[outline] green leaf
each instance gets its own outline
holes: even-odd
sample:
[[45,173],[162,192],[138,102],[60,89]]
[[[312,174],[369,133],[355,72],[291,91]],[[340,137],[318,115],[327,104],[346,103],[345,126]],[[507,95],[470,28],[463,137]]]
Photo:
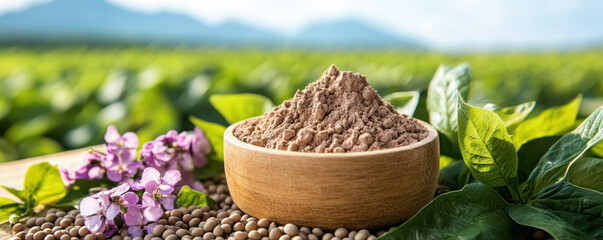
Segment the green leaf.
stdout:
[[9,219],[11,215],[20,213],[24,211],[25,207],[25,205],[21,203],[16,202],[11,199],[3,197],[0,197],[0,222],[3,222]]
[[513,220],[520,224],[545,230],[556,239],[603,239],[603,194],[599,192],[574,186],[570,183],[564,181],[547,188],[525,205],[510,205],[508,209],[509,214]]
[[193,124],[202,129],[211,145],[212,151],[208,156],[208,158],[220,161],[223,161],[223,141],[224,133],[226,128],[219,124],[210,122],[197,118],[193,116],[190,116],[190,120]]
[[566,181],[570,182],[575,185],[578,186],[598,191],[603,193],[603,159],[597,158],[581,158],[571,164],[569,167],[566,178]]
[[445,167],[440,170],[440,176],[441,184],[445,186],[452,191],[463,189],[461,188],[468,184],[471,176],[470,172],[464,162],[459,160],[451,163]]
[[457,143],[457,112],[458,104],[457,91],[463,99],[469,98],[471,74],[469,65],[465,63],[452,68],[444,65],[440,66],[436,72],[429,86],[427,96],[427,107],[431,124],[440,132],[447,136],[453,143]]
[[409,91],[407,92],[397,92],[384,96],[383,100],[388,102],[392,104],[397,111],[410,116],[413,116],[419,102],[420,97],[420,93],[417,91]]
[[6,186],[0,186],[8,192],[12,194],[24,202],[28,200],[26,194],[21,190],[20,190]]
[[398,227],[394,230],[385,234],[378,239],[382,240],[407,239],[526,239],[528,231],[521,226],[514,223],[508,216],[505,211],[508,204],[493,190],[489,187],[479,183],[466,185],[462,190],[443,194],[439,196],[418,212],[415,216]]
[[593,113],[572,132],[564,136],[552,146],[549,150],[540,160],[528,178],[526,187],[521,191],[527,196],[532,196],[539,191],[560,181],[564,178],[567,171],[567,167],[582,156],[587,150],[598,142],[603,138],[603,105]]
[[102,186],[112,186],[116,184],[106,179],[77,179],[68,189],[67,193],[61,200],[56,203],[52,205],[52,207],[65,209],[68,208],[72,208],[79,205],[80,200],[90,195],[90,189]]
[[591,150],[596,156],[603,157],[603,142],[599,142],[598,144],[594,145],[591,149]]
[[31,166],[26,173],[24,183],[24,192],[31,193],[37,202],[38,204],[47,205],[57,202],[66,195],[67,190],[63,183],[59,172],[58,167],[50,165],[48,162],[42,162]]
[[465,104],[460,95],[458,95],[458,110],[459,144],[464,161],[471,172],[474,178],[487,185],[492,186],[507,186],[513,195],[513,198],[517,201],[521,200],[519,194],[519,186],[517,176],[518,158],[513,144],[510,137],[505,128],[503,121],[494,113],[490,111]]
[[560,136],[552,136],[548,137],[545,137],[532,140],[522,145],[518,152],[518,178],[520,183],[521,183],[527,180],[530,174],[536,166],[541,158],[547,153],[551,146],[561,138]]
[[213,209],[217,204],[214,200],[207,196],[203,193],[196,191],[192,190],[189,186],[183,186],[177,196],[174,203],[176,208],[194,206],[199,207],[204,206],[208,206]]
[[195,168],[193,171],[195,178],[195,179],[204,180],[212,178],[212,177],[224,174],[225,170],[224,168],[224,164],[223,160],[218,160],[211,158],[209,158],[207,164],[201,168]]
[[528,102],[514,106],[509,107],[501,108],[493,104],[487,104],[484,108],[494,112],[502,119],[508,132],[512,132],[528,115],[532,111],[535,106],[535,101],[530,101],[532,102]]
[[533,139],[550,136],[561,135],[571,129],[576,119],[582,97],[582,95],[578,95],[574,100],[567,104],[562,106],[550,108],[544,111],[537,116],[526,120],[517,126],[517,127],[513,133],[513,141],[517,149],[519,149],[521,145]]
[[264,96],[255,94],[237,94],[219,95],[215,94],[209,98],[210,102],[215,109],[231,124],[253,117],[261,115],[271,110],[274,106],[270,100]]

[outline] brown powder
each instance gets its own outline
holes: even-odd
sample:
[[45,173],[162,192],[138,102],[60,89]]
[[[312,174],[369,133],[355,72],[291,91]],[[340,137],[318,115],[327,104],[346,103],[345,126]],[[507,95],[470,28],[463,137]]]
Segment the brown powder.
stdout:
[[267,148],[291,151],[308,152],[357,152],[393,148],[414,143],[427,137],[428,131],[413,118],[395,111],[391,104],[384,102],[378,94],[368,83],[365,76],[349,71],[339,71],[333,64],[323,75],[320,79],[310,84],[302,91],[298,90],[293,98],[286,101],[261,117],[246,122],[235,129],[234,135],[242,141]]

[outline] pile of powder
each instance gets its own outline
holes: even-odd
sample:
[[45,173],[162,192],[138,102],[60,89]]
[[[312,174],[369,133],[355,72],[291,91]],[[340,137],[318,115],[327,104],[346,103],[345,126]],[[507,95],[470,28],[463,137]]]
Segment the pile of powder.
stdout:
[[417,142],[427,137],[428,131],[416,120],[409,116],[401,114],[394,109],[391,104],[384,102],[378,94],[368,83],[365,76],[349,71],[339,71],[333,64],[318,80],[310,84],[302,91],[298,90],[293,98],[285,101],[270,112],[258,118],[243,123],[234,130],[234,136],[245,142],[263,147],[282,150],[305,152],[355,152],[376,150],[399,147]]

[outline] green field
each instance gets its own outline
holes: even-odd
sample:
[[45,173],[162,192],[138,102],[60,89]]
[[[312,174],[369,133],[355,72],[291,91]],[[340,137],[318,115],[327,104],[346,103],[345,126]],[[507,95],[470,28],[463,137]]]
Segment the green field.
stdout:
[[584,98],[579,115],[586,116],[602,103],[603,92],[603,51],[510,54],[506,53],[471,54],[451,54],[395,51],[391,52],[328,52],[283,50],[169,49],[133,47],[71,48],[0,48],[0,162],[46,154],[101,143],[107,125],[114,124],[122,131],[136,131],[144,142],[171,129],[190,130],[192,126],[187,119],[191,115],[217,122],[225,122],[209,103],[208,98],[211,94],[252,92],[266,95],[277,104],[293,95],[296,89],[300,89],[320,76],[329,65],[335,64],[341,69],[363,73],[382,96],[392,92],[410,90],[424,91],[440,64],[454,65],[463,62],[471,63],[474,78],[470,102],[477,105],[490,101],[504,106],[537,100],[537,110],[566,103],[582,92]]

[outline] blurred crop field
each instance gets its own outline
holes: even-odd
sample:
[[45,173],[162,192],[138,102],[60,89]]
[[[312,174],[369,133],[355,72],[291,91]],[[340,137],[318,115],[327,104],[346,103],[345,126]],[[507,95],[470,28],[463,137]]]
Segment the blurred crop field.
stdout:
[[114,123],[121,132],[136,131],[141,138],[141,143],[173,129],[192,130],[188,117],[192,115],[211,121],[226,123],[209,103],[208,97],[213,94],[236,93],[258,93],[267,96],[277,104],[293,96],[295,92],[315,80],[333,63],[343,70],[362,72],[382,96],[396,91],[425,90],[439,64],[453,65],[465,62],[470,63],[473,73],[472,104],[481,105],[486,99],[504,107],[536,99],[538,109],[566,103],[581,93],[585,98],[581,107],[581,115],[586,116],[603,103],[603,50],[575,52],[513,54],[509,53],[444,54],[427,52],[373,51],[333,52],[290,50],[218,49],[130,47],[47,47],[11,48],[0,48],[0,162],[42,155],[101,143],[106,127]]

